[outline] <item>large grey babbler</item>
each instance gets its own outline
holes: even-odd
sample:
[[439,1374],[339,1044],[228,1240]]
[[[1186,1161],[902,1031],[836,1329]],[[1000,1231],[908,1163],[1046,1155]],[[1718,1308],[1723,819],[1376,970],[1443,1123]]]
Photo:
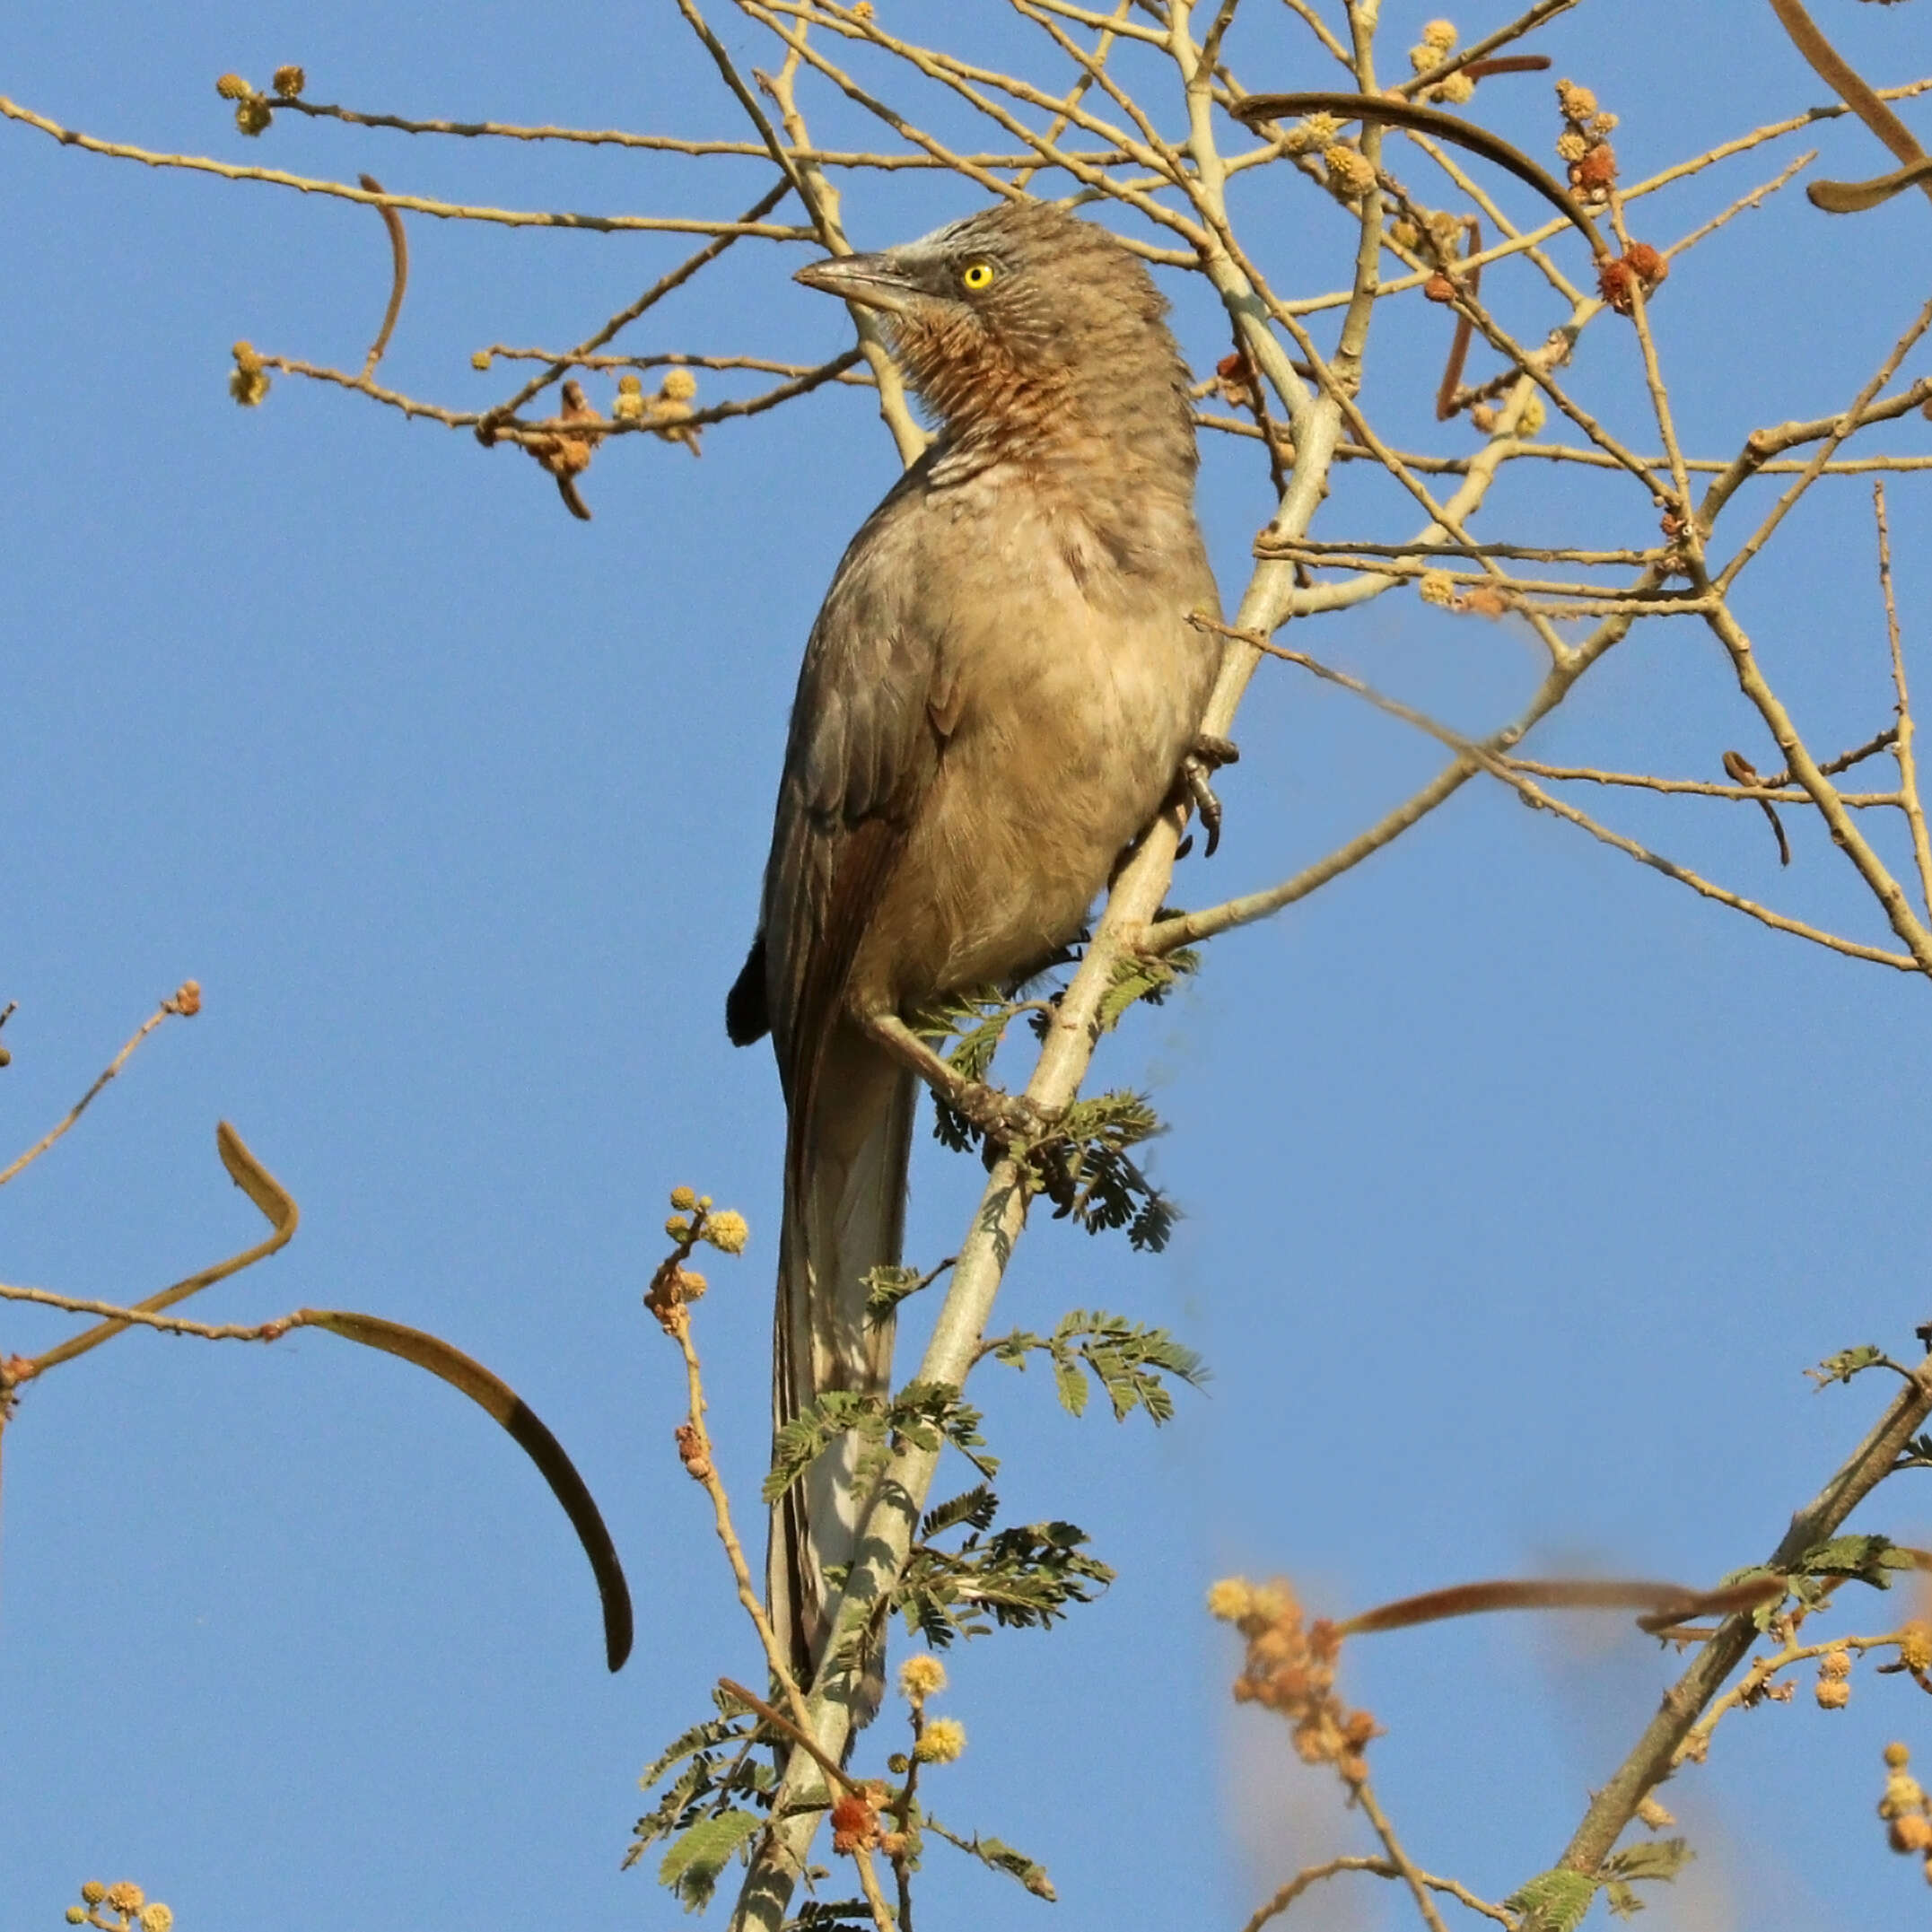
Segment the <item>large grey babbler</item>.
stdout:
[[[906,1021],[940,995],[1018,983],[1073,938],[1122,854],[1161,809],[1193,749],[1218,658],[1214,639],[1185,620],[1220,609],[1193,503],[1197,459],[1185,367],[1163,319],[1166,305],[1141,263],[1106,232],[1047,205],[1005,202],[899,248],[809,266],[796,279],[879,312],[899,363],[942,430],[859,530],[841,561],[808,644],[792,711],[757,936],[727,1003],[728,1032],[741,1045],[772,1031],[789,1118],[775,1321],[774,1412],[778,1428],[827,1390],[888,1391],[891,1321],[868,1320],[863,1275],[900,1257],[910,1138],[919,1079],[997,1136],[1022,1117],[1017,1104],[953,1072]],[[823,1456],[774,1509],[768,1562],[771,1615],[797,1678],[809,1683],[823,1651],[829,1596],[822,1569],[851,1561],[861,1508],[850,1437]]]

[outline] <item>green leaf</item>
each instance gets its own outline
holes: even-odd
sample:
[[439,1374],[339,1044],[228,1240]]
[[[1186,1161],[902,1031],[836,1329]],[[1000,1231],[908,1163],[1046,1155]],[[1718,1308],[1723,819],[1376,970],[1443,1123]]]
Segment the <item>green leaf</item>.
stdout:
[[926,1285],[926,1279],[917,1268],[896,1264],[880,1264],[869,1271],[861,1279],[867,1290],[867,1316],[875,1321],[895,1311],[900,1303]]
[[1849,1534],[1836,1537],[1808,1551],[1794,1568],[1794,1576],[1844,1578],[1858,1580],[1880,1590],[1891,1587],[1891,1571],[1911,1570],[1917,1566],[1911,1553],[1898,1549],[1889,1538],[1877,1534]]
[[1914,1467],[1932,1467],[1932,1433],[1927,1433],[1910,1438],[1894,1466],[1895,1470]]
[[883,1437],[886,1424],[886,1406],[879,1396],[834,1389],[817,1398],[779,1430],[774,1439],[772,1466],[761,1491],[765,1502],[775,1503],[826,1449],[846,1432],[856,1429],[874,1441]]
[[922,1539],[929,1539],[949,1529],[966,1523],[977,1531],[989,1528],[997,1512],[998,1498],[988,1486],[982,1484],[931,1509],[922,1522],[920,1533]]
[[1655,1881],[1666,1882],[1674,1879],[1696,1856],[1684,1838],[1638,1840],[1613,1853],[1600,1867],[1600,1875],[1604,1882]]
[[988,1480],[998,1473],[999,1458],[984,1452],[981,1412],[962,1400],[957,1386],[939,1382],[914,1382],[908,1385],[884,1411],[884,1430],[923,1450],[935,1449],[942,1439],[959,1451]]
[[1517,1932],[1573,1932],[1587,1914],[1597,1886],[1595,1878],[1560,1866],[1532,1878],[1504,1901],[1507,1908],[1523,1914]]
[[1608,1910],[1617,1918],[1628,1919],[1647,1908],[1644,1901],[1627,1882],[1611,1880],[1604,1886]]
[[1051,1903],[1058,1897],[1043,1865],[998,1839],[975,1833],[969,1837],[956,1833],[928,1814],[924,1822],[937,1835],[988,1866],[1016,1879],[1029,1892]]
[[1047,1351],[1053,1362],[1057,1392],[1062,1406],[1077,1417],[1084,1412],[1089,1392],[1081,1366],[1104,1387],[1117,1421],[1142,1407],[1157,1425],[1172,1418],[1174,1404],[1167,1377],[1198,1387],[1209,1378],[1200,1355],[1176,1341],[1167,1331],[1097,1311],[1074,1310],[1062,1319],[1050,1339],[1018,1331],[992,1346],[990,1351],[999,1360],[1024,1368],[1027,1351]]
[[1087,1404],[1088,1391],[1088,1378],[1075,1361],[1056,1351],[1054,1354],[1054,1368],[1056,1390],[1062,1406],[1071,1414],[1077,1418],[1083,1414]]
[[1865,1344],[1840,1351],[1824,1359],[1814,1368],[1805,1372],[1819,1390],[1837,1382],[1849,1383],[1859,1373],[1884,1363],[1887,1359],[1884,1351],[1875,1344]]
[[733,1809],[704,1819],[688,1829],[666,1853],[659,1871],[660,1883],[678,1895],[687,1911],[703,1910],[709,1904],[725,1866],[765,1822],[757,1814]]
[[713,1749],[745,1735],[747,1728],[740,1716],[721,1716],[695,1725],[672,1742],[642,1775],[638,1783],[648,1791],[676,1763],[699,1751]]
[[1090,1233],[1125,1228],[1132,1246],[1157,1251],[1167,1244],[1177,1212],[1127,1152],[1163,1131],[1160,1122],[1144,1096],[1120,1090],[1074,1102],[1063,1114],[1053,1135],[1037,1146],[1033,1156],[1037,1185],[1055,1204],[1056,1219],[1071,1218]]

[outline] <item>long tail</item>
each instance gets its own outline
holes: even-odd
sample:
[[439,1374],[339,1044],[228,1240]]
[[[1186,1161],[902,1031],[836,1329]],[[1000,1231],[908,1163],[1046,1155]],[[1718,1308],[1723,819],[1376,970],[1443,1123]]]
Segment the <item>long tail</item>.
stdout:
[[[832,1390],[889,1394],[893,1318],[869,1318],[863,1278],[870,1269],[900,1261],[911,1134],[917,1098],[915,1079],[854,1027],[842,1022],[824,1052],[808,1100],[790,1119],[775,1314],[774,1395],[774,1435],[816,1398]],[[773,1510],[767,1565],[770,1615],[796,1680],[809,1684],[824,1651],[828,1595],[822,1570],[852,1561],[862,1501],[857,1477],[858,1441],[849,1435],[822,1455]],[[868,1661],[867,1677],[878,1681],[883,1655]]]

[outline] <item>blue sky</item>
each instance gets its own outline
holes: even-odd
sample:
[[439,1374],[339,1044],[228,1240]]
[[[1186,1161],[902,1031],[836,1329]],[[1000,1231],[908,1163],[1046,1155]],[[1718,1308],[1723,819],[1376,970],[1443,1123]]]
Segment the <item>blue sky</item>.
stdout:
[[[639,1643],[628,1669],[605,1675],[589,1571],[535,1473],[480,1415],[403,1365],[305,1333],[273,1350],[132,1335],[30,1390],[8,1434],[0,1542],[0,1932],[54,1924],[82,1879],[133,1876],[169,1901],[183,1932],[227,1932],[278,1917],[384,1932],[459,1919],[501,1927],[669,1921],[649,1872],[619,1871],[639,1770],[721,1675],[755,1673],[701,1497],[680,1472],[678,1364],[637,1300],[661,1251],[665,1193],[686,1181],[743,1210],[754,1229],[744,1260],[712,1267],[701,1316],[714,1425],[748,1539],[764,1456],[781,1115],[769,1056],[724,1041],[722,998],[753,918],[787,705],[803,637],[844,538],[891,480],[868,397],[826,391],[706,438],[703,460],[639,438],[599,457],[584,485],[594,522],[514,452],[280,378],[264,407],[237,410],[224,393],[229,344],[356,366],[380,313],[388,255],[369,210],[65,152],[31,129],[1,124],[10,262],[0,311],[13,426],[0,482],[7,532],[2,1123],[22,1147],[68,1106],[122,1039],[185,976],[206,1010],[169,1024],[83,1124],[5,1191],[4,1278],[132,1299],[256,1237],[211,1141],[229,1118],[302,1202],[284,1255],[203,1298],[205,1320],[258,1320],[303,1304],[368,1309],[445,1334],[505,1376],[561,1436],[603,1505],[636,1598]],[[951,1657],[969,1747],[933,1807],[952,1825],[1001,1835],[1044,1859],[1061,1889],[1055,1924],[1238,1923],[1264,1889],[1307,1859],[1362,1847],[1332,1790],[1263,1718],[1228,1708],[1236,1659],[1204,1587],[1228,1569],[1289,1574],[1318,1609],[1344,1612],[1460,1578],[1584,1569],[1702,1581],[1765,1554],[1889,1392],[1812,1394],[1799,1371],[1831,1350],[1875,1339],[1909,1352],[1929,1228],[1921,985],[1746,924],[1489,787],[1471,789],[1373,862],[1288,914],[1215,943],[1197,983],[1106,1048],[1107,1084],[1152,1084],[1172,1130],[1154,1167],[1186,1212],[1159,1257],[1040,1221],[1012,1271],[1003,1325],[1097,1305],[1173,1327],[1215,1374],[1159,1434],[1053,1406],[1050,1382],[983,1371],[1009,1518],[1082,1524],[1120,1580],[1050,1636],[1001,1636]],[[519,207],[738,212],[769,181],[760,166],[447,143],[284,119],[246,143],[212,92],[304,63],[312,97],[410,114],[739,131],[669,6],[391,10],[79,5],[13,22],[4,87],[64,123],[155,147]],[[1416,1857],[1494,1897],[1552,1860],[1673,1674],[1625,1628],[1517,1619],[1364,1639],[1346,1683],[1391,1733],[1374,1747],[1383,1799]],[[1655,310],[1688,445],[1727,455],[1749,429],[1848,399],[1920,301],[1923,208],[1907,202],[1834,224],[1792,198],[1742,220],[1678,267]],[[1917,1692],[1860,1674],[1849,1711],[1828,1718],[1800,1699],[1727,1721],[1710,1766],[1669,1793],[1700,1862],[1655,1896],[1658,1925],[1897,1922],[1919,1876],[1884,1850],[1872,1814],[1887,1737],[1929,1739]],[[563,343],[630,299],[685,251],[669,240],[410,223],[414,278],[385,365],[398,387],[470,407],[509,392],[468,355],[489,341]],[[1176,896],[1196,905],[1286,875],[1384,810],[1436,767],[1404,729],[1281,665],[1263,669],[1242,713],[1220,855],[1182,870]],[[1616,144],[1630,177],[1823,97],[1765,10],[1586,5],[1537,42],[1623,117]],[[1822,753],[1888,721],[1867,485],[1823,485],[1738,604],[1764,663]],[[1651,627],[1621,649],[1531,743],[1555,760],[1711,776],[1728,745],[1767,755],[1714,643],[1691,627]],[[1301,645],[1465,727],[1508,716],[1538,671],[1534,641],[1409,597],[1301,628]],[[1737,889],[1870,940],[1884,931],[1821,830],[1788,813],[1796,860],[1781,873],[1755,811],[1687,800],[1582,802]],[[835,305],[792,286],[809,249],[749,242],[626,340],[812,361],[844,345]],[[1526,541],[1648,542],[1640,498],[1522,464],[1499,486],[1484,529]],[[1427,421],[1447,324],[1420,301],[1394,304],[1371,349],[1369,404],[1409,446],[1472,442]],[[1307,184],[1272,177],[1243,218],[1278,287],[1335,286],[1351,245]],[[1204,520],[1231,604],[1265,497],[1252,443],[1209,450]],[[977,204],[976,191],[927,176],[859,179],[846,217],[855,241],[879,246]],[[921,1926],[945,1932],[1048,1910],[935,1851]],[[950,1253],[975,1171],[920,1135],[909,1255]],[[1650,448],[1627,329],[1598,324],[1574,372],[1577,392]],[[1255,0],[1231,44],[1249,84],[1328,84],[1304,37]],[[1900,479],[1893,519],[1909,651],[1923,691],[1928,520],[1918,479]],[[1646,204],[1642,232],[1663,242],[1777,171],[1792,143]],[[1820,8],[1868,73],[1904,78],[1924,47],[1917,14]],[[1348,473],[1315,534],[1397,538],[1412,511],[1385,483]],[[1485,83],[1479,105],[1525,147],[1545,154],[1558,124],[1534,76]],[[1225,352],[1225,328],[1199,283],[1176,284],[1176,326],[1198,371]],[[1847,123],[1814,136],[1821,172],[1858,177],[1889,164]],[[1858,1519],[1908,1541],[1932,1534],[1915,1476]],[[1527,277],[1486,286],[1530,337],[1558,319]],[[32,1352],[72,1324],[16,1307],[0,1349]],[[1313,1923],[1380,1924],[1397,1901],[1336,1894]],[[1392,69],[1426,13],[1390,8]],[[1840,1627],[1875,1630],[1896,1611],[1849,1601]],[[809,96],[821,139],[858,127]],[[1916,417],[1880,446],[1921,451]]]

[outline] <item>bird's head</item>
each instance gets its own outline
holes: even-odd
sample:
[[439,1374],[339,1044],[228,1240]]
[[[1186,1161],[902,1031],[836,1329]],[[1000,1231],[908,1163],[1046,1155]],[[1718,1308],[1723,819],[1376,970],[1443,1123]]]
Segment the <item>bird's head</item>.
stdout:
[[946,226],[919,240],[876,253],[836,258],[799,270],[796,280],[879,312],[910,383],[944,423],[950,441],[992,444],[1015,455],[1071,437],[1101,439],[1131,462],[1135,453],[1192,471],[1193,446],[1185,365],[1163,319],[1167,305],[1142,264],[1106,231],[1044,202],[1009,200]]

